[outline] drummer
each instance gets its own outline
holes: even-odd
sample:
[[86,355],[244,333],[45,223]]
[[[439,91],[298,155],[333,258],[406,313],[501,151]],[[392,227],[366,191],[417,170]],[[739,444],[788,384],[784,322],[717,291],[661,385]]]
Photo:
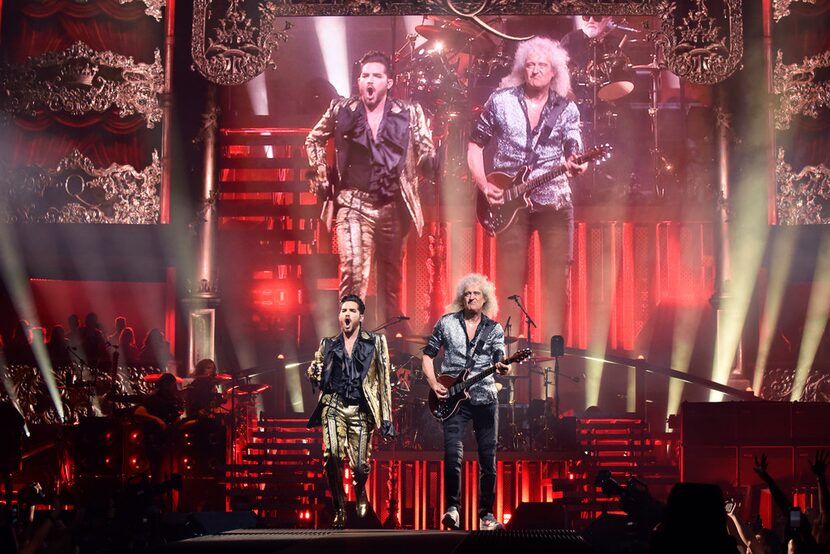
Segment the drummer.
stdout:
[[202,359],[197,364],[194,370],[193,380],[186,390],[187,417],[191,419],[199,419],[210,416],[213,409],[222,404],[222,396],[218,389],[218,376],[216,363],[210,359]]
[[602,74],[614,70],[614,62],[619,58],[620,50],[625,41],[623,37],[611,32],[617,27],[610,16],[576,16],[576,29],[566,34],[561,41],[561,45],[568,52],[571,71],[574,76],[575,92],[579,101],[592,99],[593,91],[591,86],[591,76],[595,79],[608,76]]

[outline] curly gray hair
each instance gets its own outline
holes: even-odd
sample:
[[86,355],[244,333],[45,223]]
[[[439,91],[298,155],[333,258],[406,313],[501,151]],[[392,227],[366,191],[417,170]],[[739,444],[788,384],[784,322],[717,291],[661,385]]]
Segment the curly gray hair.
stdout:
[[554,74],[549,88],[561,97],[567,97],[571,90],[571,79],[567,64],[569,57],[567,51],[561,46],[559,42],[548,38],[536,37],[520,43],[514,56],[512,72],[501,80],[499,88],[505,88],[525,84],[525,64],[529,55],[535,53],[543,55],[550,61]]
[[477,273],[471,273],[461,278],[456,288],[456,294],[453,302],[446,307],[446,312],[456,312],[464,309],[464,293],[468,286],[472,284],[479,284],[484,298],[484,302],[482,312],[490,318],[494,318],[498,312],[498,301],[495,294],[495,285],[485,275]]

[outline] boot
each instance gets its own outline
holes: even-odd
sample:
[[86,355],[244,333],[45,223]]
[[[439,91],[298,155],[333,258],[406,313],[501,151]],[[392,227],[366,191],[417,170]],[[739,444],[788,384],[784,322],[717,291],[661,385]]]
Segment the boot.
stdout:
[[330,458],[327,462],[325,466],[326,473],[332,497],[333,506],[335,511],[332,527],[336,529],[344,529],[346,522],[346,497],[343,485],[343,469],[341,460]]
[[368,512],[369,504],[368,497],[366,491],[366,483],[368,478],[368,474],[357,472],[354,473],[355,480],[354,480],[356,500],[356,513],[359,518],[364,518]]

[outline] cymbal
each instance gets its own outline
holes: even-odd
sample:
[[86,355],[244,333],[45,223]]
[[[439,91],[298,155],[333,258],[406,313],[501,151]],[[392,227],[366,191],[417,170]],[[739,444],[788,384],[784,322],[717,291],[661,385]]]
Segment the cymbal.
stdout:
[[249,384],[241,384],[230,388],[227,390],[232,392],[237,395],[252,395],[261,393],[271,388],[271,385],[265,384],[247,383]]
[[527,379],[530,377],[527,375],[497,375],[497,378],[500,379],[516,380],[521,379]]
[[[153,374],[148,374],[143,377],[144,381],[152,383],[158,382],[162,375],[169,374],[167,373],[155,373]],[[176,383],[181,383],[185,380],[173,374],[170,374],[175,376]]]
[[517,342],[521,339],[519,337],[511,336],[505,336],[504,339],[504,343],[507,344],[512,344]]
[[222,381],[229,381],[233,379],[232,375],[225,373],[218,373],[212,376],[197,376],[193,377],[193,381],[199,380]]
[[463,51],[468,50],[474,54],[479,54],[493,47],[494,43],[489,38],[486,33],[479,33],[473,34],[466,30],[460,28],[456,25],[451,24],[442,26],[428,25],[419,25],[415,27],[415,31],[421,36],[429,40],[426,46],[433,42],[440,42],[445,50],[450,50]]

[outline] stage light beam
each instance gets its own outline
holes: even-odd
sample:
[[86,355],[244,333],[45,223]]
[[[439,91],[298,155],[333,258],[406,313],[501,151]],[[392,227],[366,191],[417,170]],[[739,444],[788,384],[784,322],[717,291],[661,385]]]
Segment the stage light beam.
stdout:
[[801,401],[808,377],[825,330],[830,312],[830,238],[823,236],[821,243],[808,305],[802,340],[795,372],[794,383],[790,399],[792,401]]
[[351,96],[351,79],[349,72],[348,50],[346,36],[346,17],[318,17],[313,20],[321,53],[328,80],[341,96]]
[[759,347],[755,364],[752,387],[756,394],[761,390],[765,371],[773,339],[780,315],[787,283],[800,231],[799,227],[795,226],[779,230],[774,239],[770,259],[775,262],[769,264],[770,268],[759,341]]
[[[13,226],[7,226],[6,232],[0,234],[0,273],[5,283],[18,317],[26,320],[34,327],[40,327],[39,318],[35,308],[30,286],[17,248],[15,232]],[[52,368],[50,359],[44,343],[35,342],[32,346],[34,356],[61,422],[65,420],[63,405]]]
[[[704,307],[696,303],[677,305],[676,311],[671,362],[671,368],[683,372],[688,372]],[[677,413],[681,401],[685,383],[678,379],[670,379],[669,384],[666,418]]]

